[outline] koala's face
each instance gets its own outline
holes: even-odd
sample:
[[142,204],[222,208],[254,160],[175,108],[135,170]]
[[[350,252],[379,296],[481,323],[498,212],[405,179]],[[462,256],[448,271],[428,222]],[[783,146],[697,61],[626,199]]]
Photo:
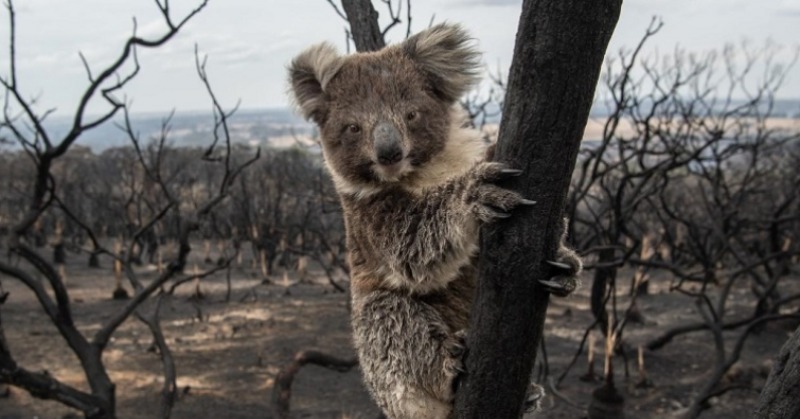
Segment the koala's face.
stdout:
[[415,67],[414,62],[399,50],[392,50],[380,55],[376,54],[349,57],[327,87],[329,105],[325,119],[319,123],[326,157],[331,167],[342,177],[353,182],[394,182],[402,179],[427,162],[443,149],[449,129],[449,111],[450,103],[437,96],[422,73]]
[[450,126],[450,108],[472,85],[476,79],[478,55],[469,45],[469,38],[458,26],[441,25],[423,32],[398,45],[377,52],[340,56],[327,44],[315,46],[298,56],[290,67],[292,91],[302,112],[319,125],[326,162],[339,182],[357,188],[400,182],[414,176],[418,169],[437,157],[447,143]]

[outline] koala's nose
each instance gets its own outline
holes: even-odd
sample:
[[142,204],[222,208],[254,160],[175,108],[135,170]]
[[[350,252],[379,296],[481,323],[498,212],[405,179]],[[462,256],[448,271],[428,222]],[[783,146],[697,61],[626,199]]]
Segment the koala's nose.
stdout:
[[385,122],[377,125],[373,131],[374,147],[378,162],[382,165],[391,165],[403,160],[403,152],[400,134],[392,123]]

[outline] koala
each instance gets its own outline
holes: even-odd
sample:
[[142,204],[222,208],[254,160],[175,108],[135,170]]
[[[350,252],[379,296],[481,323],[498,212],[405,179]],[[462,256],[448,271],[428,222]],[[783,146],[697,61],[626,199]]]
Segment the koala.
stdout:
[[[348,259],[351,270],[352,326],[355,344],[367,389],[389,418],[450,418],[457,378],[463,367],[464,338],[476,287],[479,226],[511,216],[515,209],[535,203],[497,184],[522,172],[486,158],[487,148],[480,132],[471,128],[457,100],[477,83],[481,59],[467,33],[459,25],[441,24],[416,34],[405,41],[376,52],[341,55],[327,42],[302,51],[289,65],[290,93],[301,113],[319,127],[324,160],[340,198],[346,228]],[[556,294],[566,295],[575,288],[575,278],[581,270],[581,259],[562,244],[553,265],[555,276],[542,284]]]

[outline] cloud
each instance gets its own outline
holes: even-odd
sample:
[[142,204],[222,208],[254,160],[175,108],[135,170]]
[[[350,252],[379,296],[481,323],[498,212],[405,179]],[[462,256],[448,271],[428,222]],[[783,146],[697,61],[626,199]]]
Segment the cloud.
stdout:
[[776,14],[781,15],[800,16],[800,0],[783,0],[777,8]]
[[243,44],[237,45],[229,45],[228,47],[221,49],[216,48],[212,51],[208,52],[209,60],[215,61],[219,60],[219,62],[230,65],[242,65],[252,63],[263,59],[263,51],[256,46],[251,44],[247,45]]
[[[136,35],[141,38],[148,39],[157,39],[163,36],[169,30],[163,18],[156,18],[148,21],[143,24],[139,23],[136,31]],[[124,34],[124,39],[130,37],[132,30],[128,29]]]

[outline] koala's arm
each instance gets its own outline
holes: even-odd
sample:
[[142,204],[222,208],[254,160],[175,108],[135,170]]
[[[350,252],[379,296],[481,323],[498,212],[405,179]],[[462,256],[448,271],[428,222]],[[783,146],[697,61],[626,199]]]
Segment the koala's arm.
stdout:
[[442,285],[456,277],[460,268],[469,263],[470,259],[477,251],[478,230],[481,223],[510,216],[509,212],[518,205],[533,204],[515,192],[497,186],[492,182],[521,173],[498,163],[479,163],[472,170],[437,187],[428,189],[419,194],[406,197],[406,201],[394,206],[387,204],[395,214],[390,219],[397,221],[389,223],[382,219],[379,212],[374,219],[376,233],[371,239],[374,249],[379,249],[390,272],[389,280],[398,286],[424,291]]

